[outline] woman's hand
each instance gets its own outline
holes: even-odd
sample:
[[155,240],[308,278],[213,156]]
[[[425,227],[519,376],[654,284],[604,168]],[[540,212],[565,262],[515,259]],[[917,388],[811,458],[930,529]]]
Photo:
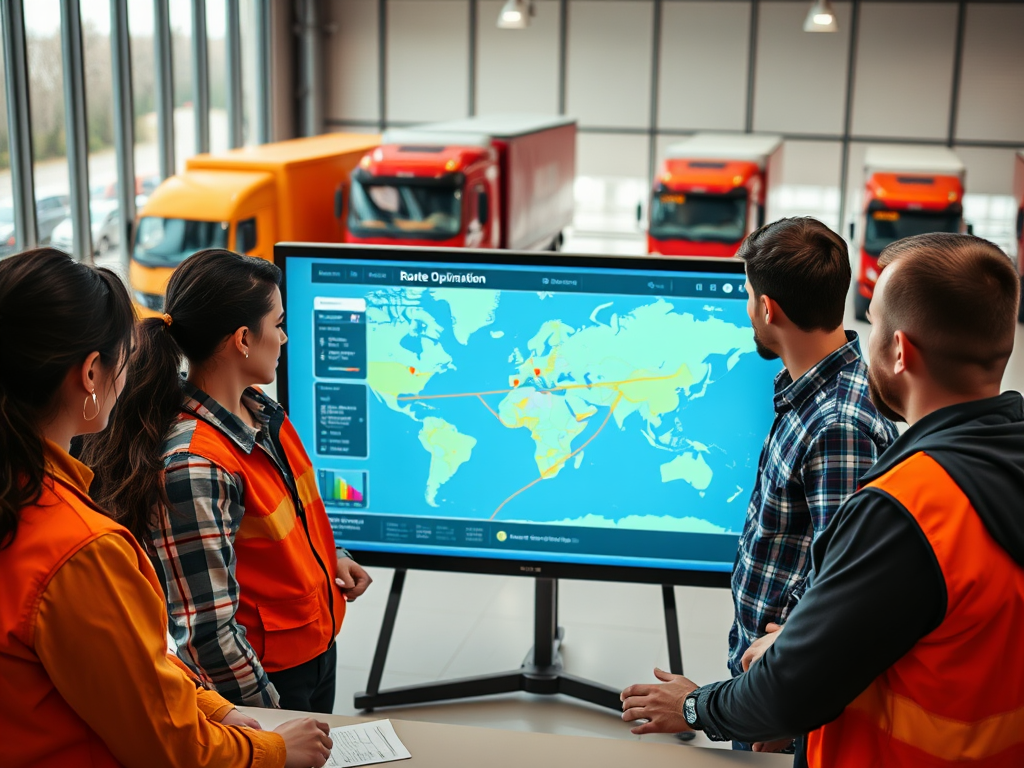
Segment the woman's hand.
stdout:
[[349,557],[339,557],[337,563],[337,574],[336,583],[341,590],[348,602],[354,601],[365,592],[372,582],[372,578],[359,564]]
[[246,727],[256,730],[262,730],[262,726],[257,720],[242,713],[236,709],[231,709],[224,718],[220,721],[222,725],[230,725]]

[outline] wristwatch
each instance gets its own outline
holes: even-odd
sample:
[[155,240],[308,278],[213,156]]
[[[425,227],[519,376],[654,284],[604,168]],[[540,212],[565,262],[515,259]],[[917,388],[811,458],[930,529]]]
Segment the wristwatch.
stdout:
[[336,554],[338,558],[344,558],[353,559],[351,554],[348,550],[343,547],[336,547]]
[[700,688],[693,691],[685,697],[683,705],[683,715],[686,722],[689,727],[694,730],[703,730],[703,726],[700,720],[697,710],[697,703],[699,696]]

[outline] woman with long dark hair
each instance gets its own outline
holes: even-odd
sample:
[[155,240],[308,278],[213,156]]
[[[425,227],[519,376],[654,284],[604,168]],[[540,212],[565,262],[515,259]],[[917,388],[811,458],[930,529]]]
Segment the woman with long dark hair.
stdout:
[[125,361],[131,346],[135,318],[125,286],[112,272],[79,264],[58,250],[43,248],[0,260],[0,664],[0,746],[5,767],[70,765],[113,766],[323,766],[331,748],[326,726],[304,717],[267,734],[220,696],[199,686],[167,649],[167,621],[162,589],[148,557],[128,530],[110,519],[88,496],[93,473],[67,453],[73,436],[102,430],[125,384]]
[[[285,333],[279,269],[266,261],[216,249],[197,252],[176,269],[167,285],[165,315],[142,321],[128,368],[134,387],[120,400],[107,433],[88,443],[84,454],[99,475],[101,503],[149,546],[166,595],[172,635],[180,658],[208,684],[233,703],[331,713],[335,696],[336,638],[345,614],[345,603],[363,594],[371,579],[343,548],[338,551],[309,458],[283,408],[255,387],[273,381]],[[182,364],[187,362],[187,380],[180,378]]]

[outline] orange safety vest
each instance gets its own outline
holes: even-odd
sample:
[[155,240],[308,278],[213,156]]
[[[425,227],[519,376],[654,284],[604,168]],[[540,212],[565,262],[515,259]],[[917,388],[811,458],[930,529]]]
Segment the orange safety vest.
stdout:
[[[991,536],[965,494],[934,458],[923,452],[915,454],[869,485],[890,495],[912,514],[933,550],[948,592],[945,619],[855,699],[836,720],[808,734],[807,761],[811,768],[850,768],[862,766],[1012,768],[1024,767],[1024,655],[1020,641],[1024,633],[1024,571]],[[1008,498],[1005,503],[1019,505],[1022,500]]]
[[239,591],[236,621],[246,629],[246,638],[268,673],[292,668],[313,659],[328,650],[340,630],[346,609],[345,599],[336,584],[337,558],[334,535],[316,484],[315,471],[290,420],[285,419],[279,434],[286,464],[293,477],[296,496],[281,471],[264,450],[256,447],[248,454],[220,430],[192,414],[182,412],[178,418],[197,421],[190,443],[176,450],[203,457],[242,480],[244,513],[234,543]]
[[25,758],[34,764],[103,767],[120,765],[102,740],[71,707],[56,688],[33,648],[38,609],[44,592],[61,566],[81,549],[104,534],[121,535],[135,551],[140,571],[163,601],[163,590],[148,556],[126,529],[103,514],[84,493],[58,478],[48,475],[38,502],[22,509],[17,533],[11,544],[0,552],[0,717],[0,735],[10,735],[0,746],[0,750],[16,763]]

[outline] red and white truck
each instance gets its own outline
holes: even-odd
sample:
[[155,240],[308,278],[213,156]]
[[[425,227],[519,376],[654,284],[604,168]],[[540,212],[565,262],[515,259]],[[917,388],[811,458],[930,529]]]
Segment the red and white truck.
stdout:
[[780,178],[783,139],[777,135],[699,133],[686,140],[670,146],[654,180],[649,209],[648,232],[648,253],[670,256],[734,256],[744,238],[767,221],[766,214],[770,191]]
[[[1017,249],[1018,269],[1022,282],[1022,288],[1024,288],[1024,151],[1018,151],[1015,157],[1014,186],[1014,198],[1017,208],[1015,230]],[[1018,318],[1020,322],[1024,322],[1024,297],[1022,295]]]
[[568,118],[525,115],[509,115],[472,118],[387,132],[382,145],[366,154],[352,173],[346,243],[437,246],[526,250],[558,249],[562,242],[562,230],[572,222],[574,205],[576,122]]
[[952,150],[942,147],[917,147],[893,145],[873,145],[866,148],[864,163],[865,191],[859,222],[851,225],[851,240],[859,256],[859,264],[855,296],[855,313],[858,319],[864,320],[879,273],[878,258],[883,248],[896,240],[915,235],[933,232],[963,232],[968,230],[963,218],[963,201],[965,177],[965,166]]

